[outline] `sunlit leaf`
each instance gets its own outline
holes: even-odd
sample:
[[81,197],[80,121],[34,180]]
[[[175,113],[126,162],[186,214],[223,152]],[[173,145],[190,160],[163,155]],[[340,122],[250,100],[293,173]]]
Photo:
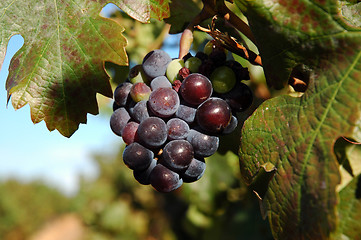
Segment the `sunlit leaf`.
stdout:
[[16,110],[29,103],[31,110],[31,119],[35,123],[45,120],[49,130],[56,129],[65,136],[71,136],[76,130],[80,123],[86,123],[86,113],[97,114],[98,110],[96,99],[96,92],[111,98],[112,94],[109,78],[104,69],[104,61],[110,61],[120,65],[127,65],[127,59],[125,51],[126,40],[122,35],[123,28],[113,21],[99,16],[99,12],[106,3],[102,1],[79,0],[75,1],[64,0],[60,1],[17,1],[5,0],[0,2],[0,58],[2,63],[7,43],[11,36],[15,34],[21,34],[24,39],[24,45],[16,54],[11,62],[6,87],[13,106]]
[[139,21],[144,23],[148,23],[149,22],[151,17],[160,20],[169,17],[169,0],[118,0],[117,2],[116,0],[118,6],[130,16]]

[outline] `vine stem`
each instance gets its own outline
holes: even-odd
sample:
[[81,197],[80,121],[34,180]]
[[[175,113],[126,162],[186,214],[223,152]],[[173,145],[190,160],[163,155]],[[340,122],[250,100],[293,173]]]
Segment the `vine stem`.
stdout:
[[246,23],[236,15],[226,6],[224,1],[221,1],[221,3],[218,8],[218,13],[234,27],[241,32],[257,46],[255,38],[248,24]]
[[[246,23],[231,11],[226,5],[224,1],[212,0],[202,0],[203,4],[203,7],[201,11],[191,22],[183,32],[180,41],[179,58],[183,58],[189,51],[193,40],[193,32],[195,27],[205,20],[210,18],[216,15],[220,15],[230,24],[245,35],[248,38],[256,45],[256,41],[250,28]],[[261,57],[239,44],[238,45],[238,49],[235,53],[251,61],[252,64],[258,65],[262,66]],[[227,49],[231,51],[236,49],[231,49]]]
[[247,60],[252,64],[255,65],[262,66],[262,61],[260,56],[247,48],[240,44],[228,35],[221,32],[215,29],[210,29],[204,28],[198,25],[199,26],[195,26],[200,30],[209,34],[210,35],[221,44],[221,46],[234,53],[242,57]]

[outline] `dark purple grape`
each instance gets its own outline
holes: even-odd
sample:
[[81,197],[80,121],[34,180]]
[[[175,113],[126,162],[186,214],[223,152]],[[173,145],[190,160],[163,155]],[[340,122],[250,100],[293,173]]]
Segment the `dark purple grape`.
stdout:
[[139,123],[146,119],[150,117],[147,104],[147,101],[144,100],[137,103],[133,106],[129,108],[129,111],[132,118]]
[[167,122],[168,136],[168,140],[176,140],[185,139],[187,136],[190,129],[188,124],[183,120],[178,118],[172,118]]
[[138,171],[133,171],[133,175],[136,180],[140,183],[144,185],[149,185],[150,183],[150,174],[155,166],[157,165],[157,160],[153,159],[151,163],[147,169]]
[[206,53],[199,51],[201,52],[197,52],[195,56],[195,57],[199,58],[202,62],[208,59],[208,55]]
[[234,60],[230,60],[226,62],[225,65],[231,68],[235,74],[236,76],[237,81],[246,80],[250,80],[250,77],[248,69],[243,67],[240,63]]
[[233,132],[237,126],[238,124],[238,119],[233,115],[232,114],[231,120],[228,126],[224,128],[223,132],[221,133],[224,134],[229,134]]
[[175,140],[168,142],[163,149],[162,160],[165,166],[174,171],[179,172],[184,170],[188,167],[194,156],[194,153],[192,145],[187,141],[185,140]]
[[116,109],[111,116],[110,121],[110,125],[111,129],[116,135],[121,136],[123,129],[130,119],[130,116],[128,112],[125,108],[121,107],[121,108]]
[[211,74],[216,67],[213,62],[212,60],[208,59],[207,59],[202,62],[202,63],[199,67],[198,72],[203,75],[209,77],[210,77]]
[[173,115],[177,110],[179,106],[180,102],[180,100],[178,94],[174,89],[168,88],[159,88],[154,91],[151,94],[149,98],[148,103],[149,107],[154,114],[159,117],[169,117]]
[[217,48],[217,47],[213,49],[213,51],[209,54],[209,58],[213,63],[216,67],[218,67],[224,65],[226,61],[226,53],[225,49]]
[[142,63],[143,69],[146,75],[147,75],[152,79],[156,77],[165,75],[168,64],[173,60],[171,58],[165,51],[158,49],[148,53],[144,58]]
[[211,81],[205,76],[201,74],[197,73],[193,73],[184,79],[180,88],[180,92],[184,100],[188,103],[192,105],[196,106],[200,104],[209,98],[212,94],[213,90]]
[[134,83],[130,91],[130,95],[132,99],[134,102],[138,102],[144,100],[148,100],[151,93],[152,92],[149,86],[142,82]]
[[164,76],[160,76],[155,78],[150,82],[150,86],[152,90],[153,91],[154,91],[159,88],[172,88],[172,84],[171,83],[168,79],[168,78]]
[[156,148],[160,147],[166,142],[167,138],[167,127],[165,122],[161,119],[157,117],[149,117],[141,122],[138,127],[138,138],[141,143],[150,148]]
[[114,99],[117,105],[121,107],[125,107],[126,105],[130,100],[130,91],[133,85],[133,84],[128,82],[124,82],[124,83],[119,84],[114,91]]
[[157,191],[166,193],[174,190],[178,188],[183,184],[183,180],[179,177],[179,174],[169,169],[161,164],[157,164],[153,169],[150,175],[150,183]]
[[135,122],[131,121],[132,122],[128,122],[123,129],[122,134],[122,138],[125,144],[126,143],[128,145],[136,141],[137,137],[137,131],[139,124]]
[[187,139],[188,143],[189,141],[193,147],[194,152],[195,156],[202,157],[208,157],[212,155],[217,151],[219,144],[219,139],[217,136],[213,136],[205,134],[193,129],[191,129],[188,134]]
[[228,104],[232,109],[233,110],[239,112],[243,111],[249,108],[252,104],[253,100],[253,96],[252,91],[246,84],[239,82],[238,82],[234,88],[232,90],[225,94],[223,94],[223,97]]
[[189,124],[191,124],[194,122],[196,114],[196,108],[188,106],[184,104],[180,104],[176,113],[175,112],[175,117],[179,118],[183,120]]
[[204,158],[200,158],[200,159],[193,158],[189,166],[185,172],[181,173],[181,176],[184,182],[191,183],[189,182],[194,182],[200,179],[204,174],[206,168],[206,164]]
[[221,133],[225,127],[227,127],[230,122],[232,114],[231,113],[231,109],[225,100],[220,98],[212,97],[207,100],[200,105],[199,105],[196,113],[196,117],[198,125],[204,130],[208,132],[215,133]]
[[154,153],[140,144],[136,142],[135,142],[125,147],[123,154],[123,160],[124,162],[130,169],[138,171],[144,170],[148,168],[152,161],[154,157]]

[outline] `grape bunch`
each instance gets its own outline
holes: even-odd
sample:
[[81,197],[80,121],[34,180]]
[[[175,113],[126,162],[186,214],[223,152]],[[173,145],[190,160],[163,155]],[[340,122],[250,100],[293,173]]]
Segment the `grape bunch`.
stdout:
[[202,177],[206,167],[205,158],[211,156],[217,151],[219,144],[219,137],[232,132],[238,124],[236,113],[246,110],[252,103],[252,93],[250,89],[242,80],[249,80],[249,71],[234,60],[227,60],[225,50],[211,42],[205,46],[204,52],[198,52],[194,57],[190,53],[181,59],[172,59],[164,50],[155,50],[148,53],[144,58],[142,64],[136,66],[131,69],[127,80],[116,87],[114,94],[113,114],[110,119],[110,127],[116,135],[121,136],[126,145],[123,154],[123,161],[133,172],[134,178],[140,183],[146,185],[151,184],[158,192],[169,192],[179,188],[182,184],[196,181]]

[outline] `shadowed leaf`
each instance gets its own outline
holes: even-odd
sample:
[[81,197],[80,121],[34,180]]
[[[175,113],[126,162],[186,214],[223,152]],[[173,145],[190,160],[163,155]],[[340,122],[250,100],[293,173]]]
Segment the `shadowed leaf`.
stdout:
[[195,1],[189,0],[173,0],[170,5],[170,17],[165,19],[165,21],[171,25],[170,33],[173,34],[182,32],[193,19],[201,10],[200,4],[195,3]]
[[285,85],[293,68],[303,63],[310,76],[308,90],[300,97],[281,96],[271,99],[262,104],[246,122],[243,128],[239,155],[242,174],[247,183],[251,184],[261,165],[269,162],[278,168],[263,199],[274,237],[278,239],[329,239],[339,224],[337,210],[338,197],[335,188],[340,182],[339,164],[333,151],[335,142],[341,135],[360,142],[361,90],[361,30],[345,21],[341,13],[338,1],[326,0],[307,1],[303,0],[287,1],[281,0],[265,1],[258,0],[254,1],[238,1],[238,5],[245,11],[257,41],[268,82],[278,88]]
[[360,232],[361,226],[361,196],[357,195],[357,191],[361,191],[361,175],[357,176],[349,184],[348,186],[343,189],[340,193],[340,203],[338,207],[339,212],[340,224],[338,233],[334,235],[336,239],[345,239],[360,240],[361,238]]

